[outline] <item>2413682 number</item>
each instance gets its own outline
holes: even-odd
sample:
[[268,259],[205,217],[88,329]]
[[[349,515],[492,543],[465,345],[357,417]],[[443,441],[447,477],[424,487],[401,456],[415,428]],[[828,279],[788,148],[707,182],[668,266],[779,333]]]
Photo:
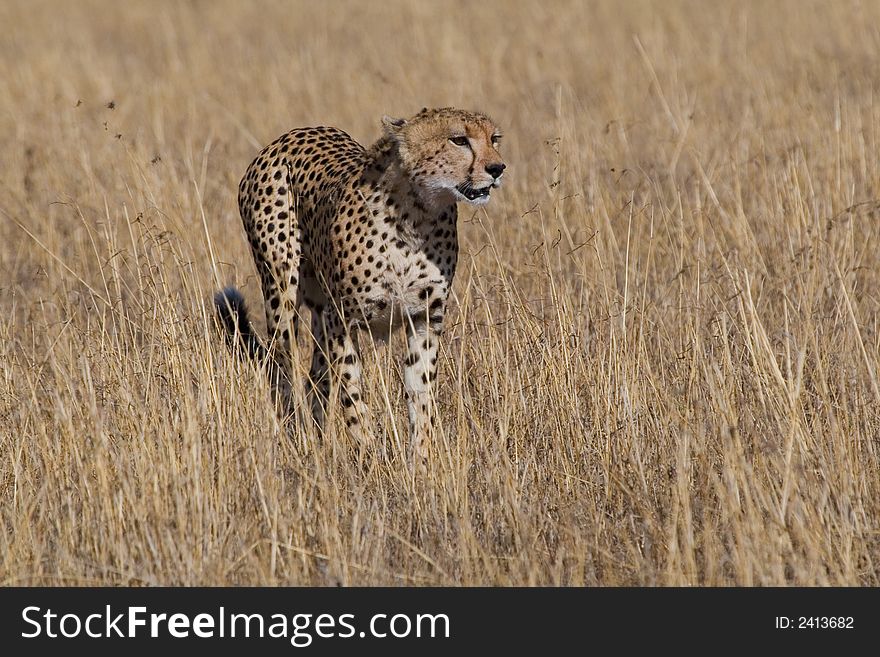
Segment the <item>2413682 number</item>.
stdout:
[[852,629],[854,625],[854,621],[853,617],[798,617],[798,629]]

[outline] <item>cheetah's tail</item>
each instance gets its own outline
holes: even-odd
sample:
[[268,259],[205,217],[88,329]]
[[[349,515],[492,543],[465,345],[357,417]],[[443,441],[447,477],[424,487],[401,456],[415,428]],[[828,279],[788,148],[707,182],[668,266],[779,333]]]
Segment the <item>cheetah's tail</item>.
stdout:
[[263,360],[267,354],[266,349],[260,341],[249,318],[244,298],[237,288],[229,286],[214,295],[214,302],[219,322],[231,347],[238,345],[247,356],[253,359]]

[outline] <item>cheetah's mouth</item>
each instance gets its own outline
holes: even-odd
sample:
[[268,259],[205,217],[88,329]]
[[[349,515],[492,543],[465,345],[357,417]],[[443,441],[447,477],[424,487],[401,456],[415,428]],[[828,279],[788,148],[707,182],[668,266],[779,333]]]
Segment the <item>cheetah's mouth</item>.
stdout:
[[489,197],[492,185],[490,185],[480,188],[474,188],[467,183],[462,183],[456,187],[456,190],[469,201],[474,201],[480,199],[486,199]]

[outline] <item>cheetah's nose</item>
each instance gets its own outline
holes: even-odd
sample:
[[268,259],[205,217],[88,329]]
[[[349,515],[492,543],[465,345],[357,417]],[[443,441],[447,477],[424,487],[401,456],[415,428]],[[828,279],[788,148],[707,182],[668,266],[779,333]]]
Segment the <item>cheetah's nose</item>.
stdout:
[[492,163],[485,167],[486,172],[490,174],[494,178],[499,178],[502,174],[506,167],[506,165],[502,163]]

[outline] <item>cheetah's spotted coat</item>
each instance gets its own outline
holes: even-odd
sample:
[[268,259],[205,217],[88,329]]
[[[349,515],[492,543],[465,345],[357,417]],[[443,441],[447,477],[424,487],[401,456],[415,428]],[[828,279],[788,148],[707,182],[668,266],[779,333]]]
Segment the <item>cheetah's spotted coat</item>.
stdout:
[[[384,135],[366,150],[343,131],[329,127],[293,129],[267,146],[250,165],[239,186],[239,210],[262,283],[271,350],[290,379],[291,346],[300,305],[311,310],[311,333],[315,340],[308,386],[314,418],[322,426],[332,381],[338,381],[346,424],[355,437],[365,442],[370,436],[368,413],[361,398],[359,357],[352,335],[355,329],[368,330],[373,336],[385,337],[393,327],[404,325],[408,333],[408,354],[404,362],[404,381],[410,421],[410,444],[413,455],[424,459],[426,438],[433,421],[431,385],[436,375],[438,340],[457,261],[457,202],[486,203],[491,189],[498,186],[505,167],[496,148],[500,136],[494,123],[482,114],[447,108],[423,111],[408,120],[383,118]],[[251,355],[266,355],[248,320],[240,293],[229,287],[216,295],[217,310],[231,336],[237,333]]]

